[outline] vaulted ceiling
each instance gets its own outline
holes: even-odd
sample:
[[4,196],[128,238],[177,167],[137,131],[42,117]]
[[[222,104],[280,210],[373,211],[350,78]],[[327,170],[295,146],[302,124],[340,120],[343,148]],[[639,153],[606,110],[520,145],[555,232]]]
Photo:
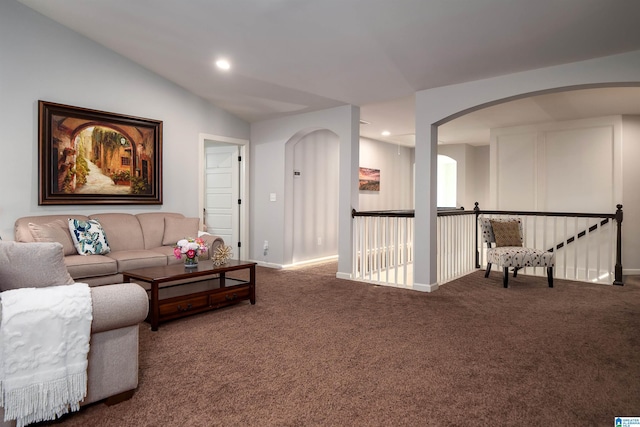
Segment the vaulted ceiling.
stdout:
[[[97,1],[75,0],[18,0],[23,4],[130,59],[190,91],[250,122],[348,104],[361,106],[361,119],[372,123],[361,128],[362,136],[411,145],[413,132],[413,94],[420,90],[636,50],[640,50],[640,1],[632,0],[216,0],[119,0]],[[509,108],[493,107],[501,123],[519,123],[517,111],[533,115],[538,120],[548,117],[569,117],[571,109],[578,110],[591,93],[569,95],[548,95],[518,102]],[[497,119],[486,112],[457,123],[462,127],[443,126],[440,139],[444,142],[473,142],[481,133],[480,128]],[[596,114],[639,114],[615,104],[609,110],[593,107]],[[226,57],[233,65],[227,72],[215,68],[214,61]],[[639,104],[636,91],[631,101],[623,101],[635,107]],[[379,136],[383,128],[392,132],[389,137]],[[613,101],[619,98],[618,94],[604,97]]]

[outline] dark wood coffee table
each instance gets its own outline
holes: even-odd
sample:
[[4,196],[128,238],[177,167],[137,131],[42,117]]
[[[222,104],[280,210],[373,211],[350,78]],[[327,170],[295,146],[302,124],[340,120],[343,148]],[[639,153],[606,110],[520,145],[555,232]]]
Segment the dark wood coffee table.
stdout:
[[[150,284],[150,306],[148,318],[152,331],[157,331],[161,322],[234,304],[244,300],[249,300],[251,304],[255,304],[255,262],[235,260],[229,260],[226,264],[216,267],[211,260],[199,261],[198,267],[187,268],[182,264],[142,268],[123,272],[123,282],[144,282]],[[227,277],[228,272],[249,269],[249,280]],[[171,296],[160,299],[160,289],[164,291],[170,291]]]

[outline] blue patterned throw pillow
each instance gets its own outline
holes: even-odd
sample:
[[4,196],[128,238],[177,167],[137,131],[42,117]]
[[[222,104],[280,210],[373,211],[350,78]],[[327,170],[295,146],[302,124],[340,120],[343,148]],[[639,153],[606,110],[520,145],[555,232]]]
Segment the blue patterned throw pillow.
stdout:
[[86,221],[69,218],[69,227],[73,241],[77,251],[80,255],[101,254],[109,253],[110,251],[106,236],[102,227],[98,220],[92,219]]

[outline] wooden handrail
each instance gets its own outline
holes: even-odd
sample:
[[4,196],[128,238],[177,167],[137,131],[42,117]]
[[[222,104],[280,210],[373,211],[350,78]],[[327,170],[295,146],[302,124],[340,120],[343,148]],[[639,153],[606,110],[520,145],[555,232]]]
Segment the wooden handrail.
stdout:
[[372,211],[357,211],[353,208],[351,214],[352,218],[358,216],[381,217],[415,217],[415,210],[394,210]]
[[[415,210],[390,210],[368,211],[357,211],[354,209],[352,209],[351,214],[352,218],[357,216],[378,217],[415,217]],[[457,215],[470,214],[474,211],[465,211],[463,207],[459,208],[438,208],[437,215],[440,216],[450,216]]]

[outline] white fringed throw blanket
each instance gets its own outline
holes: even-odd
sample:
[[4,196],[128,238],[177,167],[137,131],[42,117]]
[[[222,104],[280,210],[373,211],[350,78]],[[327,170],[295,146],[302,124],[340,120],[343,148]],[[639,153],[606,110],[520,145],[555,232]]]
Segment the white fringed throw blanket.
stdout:
[[0,330],[0,406],[4,406],[5,420],[16,420],[19,427],[35,422],[52,420],[68,412],[79,410],[79,404],[86,395],[87,385],[87,362],[92,314],[91,296],[89,286],[83,282],[69,285],[40,288],[27,288],[4,291],[0,296],[2,303],[2,318]]

